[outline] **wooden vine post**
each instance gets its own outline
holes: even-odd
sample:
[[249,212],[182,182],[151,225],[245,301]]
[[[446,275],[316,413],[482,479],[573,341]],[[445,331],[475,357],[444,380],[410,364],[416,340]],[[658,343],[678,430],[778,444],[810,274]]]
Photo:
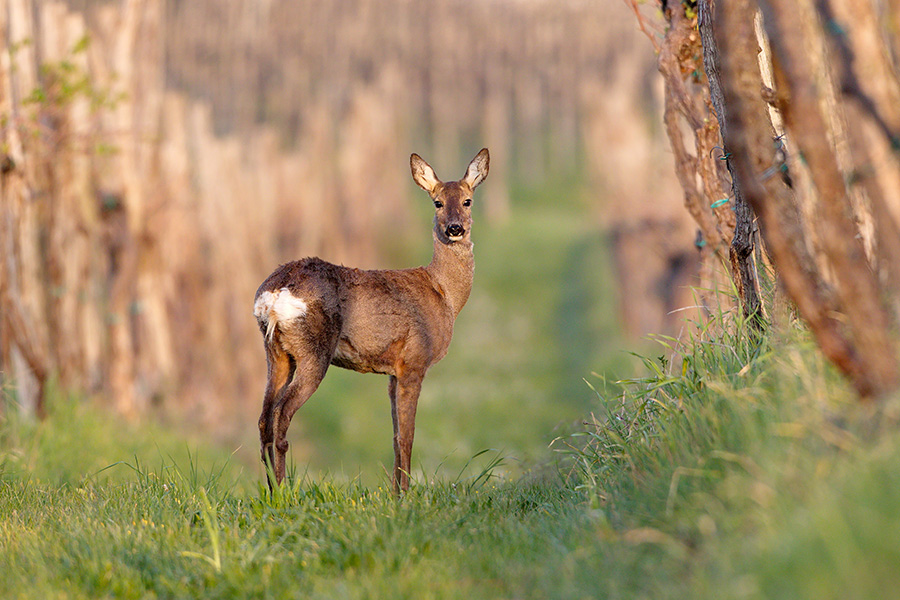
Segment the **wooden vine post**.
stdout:
[[[698,245],[701,251],[701,287],[719,285],[712,273],[718,264],[727,263],[745,317],[756,327],[762,327],[766,315],[760,297],[755,251],[756,230],[752,211],[744,200],[727,148],[723,149],[720,132],[724,107],[719,80],[716,48],[713,43],[708,13],[711,7],[701,4],[699,12],[678,2],[663,2],[663,12],[667,26],[661,42],[657,42],[647,26],[635,0],[628,0],[642,29],[652,41],[658,53],[658,67],[665,85],[665,128],[676,160],[676,173],[684,193],[684,204],[698,226]],[[693,152],[689,149],[682,133],[686,125],[693,134]]]
[[[731,0],[727,1],[662,2],[669,27],[659,50],[661,71],[673,104],[684,97],[686,67],[702,53],[708,103],[714,109],[731,178],[735,221],[730,248],[732,273],[746,315],[763,316],[753,264],[754,214],[758,216],[767,251],[782,287],[808,325],[824,354],[847,376],[861,398],[882,398],[896,390],[900,381],[895,337],[897,326],[886,306],[897,306],[900,202],[896,194],[900,141],[900,116],[896,107],[900,92],[900,79],[884,62],[897,35],[880,28],[873,4],[854,10],[843,0]],[[700,153],[703,121],[683,110],[696,135],[698,154],[694,159],[677,161],[688,207],[703,232],[709,229],[703,218],[698,218],[696,180],[706,181]],[[763,83],[760,46],[771,45],[772,89]],[[666,121],[676,158],[683,155],[683,143]],[[772,105],[784,123],[785,131],[777,135],[769,112]],[[876,76],[859,77],[858,69],[877,70]],[[696,46],[688,23],[696,16]],[[761,11],[764,33],[754,27]]]

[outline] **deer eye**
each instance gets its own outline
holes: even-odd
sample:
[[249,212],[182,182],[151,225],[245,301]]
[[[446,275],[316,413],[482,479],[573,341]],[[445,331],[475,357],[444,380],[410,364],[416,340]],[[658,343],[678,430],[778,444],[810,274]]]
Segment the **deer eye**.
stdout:
[[471,206],[471,199],[465,199],[463,202],[463,206],[467,207]]
[[439,208],[438,209],[443,207],[443,202],[439,201],[434,201],[434,204],[435,208]]

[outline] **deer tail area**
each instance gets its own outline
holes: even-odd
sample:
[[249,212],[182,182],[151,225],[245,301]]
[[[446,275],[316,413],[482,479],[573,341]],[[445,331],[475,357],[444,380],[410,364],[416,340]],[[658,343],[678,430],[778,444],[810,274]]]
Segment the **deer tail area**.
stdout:
[[293,295],[286,286],[276,291],[263,291],[258,295],[254,305],[254,314],[261,325],[265,323],[265,336],[268,344],[272,342],[275,331],[284,327],[294,320],[305,315],[307,311],[307,305],[304,300]]

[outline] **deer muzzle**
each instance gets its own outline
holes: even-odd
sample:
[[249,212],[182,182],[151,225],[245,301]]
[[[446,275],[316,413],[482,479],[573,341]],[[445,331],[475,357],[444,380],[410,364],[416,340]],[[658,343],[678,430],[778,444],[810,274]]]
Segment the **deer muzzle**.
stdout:
[[448,226],[445,231],[446,236],[452,241],[457,241],[462,238],[465,232],[464,228],[458,223],[453,223]]

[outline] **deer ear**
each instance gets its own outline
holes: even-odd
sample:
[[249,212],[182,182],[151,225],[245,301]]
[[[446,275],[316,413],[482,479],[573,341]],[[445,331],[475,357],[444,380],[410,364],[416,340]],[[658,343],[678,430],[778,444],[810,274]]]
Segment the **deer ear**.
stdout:
[[433,195],[435,189],[441,182],[436,176],[434,171],[431,166],[418,155],[414,153],[410,158],[410,163],[412,175],[415,182],[430,195]]
[[489,170],[489,153],[487,148],[483,148],[469,164],[465,175],[463,179],[473,190],[487,177]]

